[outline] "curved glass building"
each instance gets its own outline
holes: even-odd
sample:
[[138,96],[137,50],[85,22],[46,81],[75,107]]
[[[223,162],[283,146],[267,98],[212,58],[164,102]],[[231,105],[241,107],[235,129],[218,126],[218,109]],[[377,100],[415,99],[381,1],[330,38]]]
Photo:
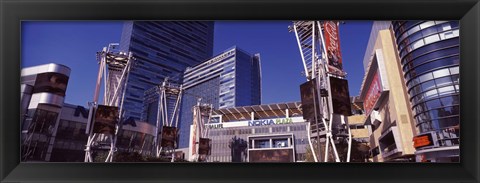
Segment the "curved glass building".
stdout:
[[460,49],[459,48],[459,21],[392,21],[392,27],[395,33],[395,37],[399,55],[401,59],[401,63],[416,124],[417,134],[414,139],[414,145],[416,149],[416,157],[417,161],[428,162],[459,162],[459,126],[460,122],[459,103],[460,99],[459,76]]

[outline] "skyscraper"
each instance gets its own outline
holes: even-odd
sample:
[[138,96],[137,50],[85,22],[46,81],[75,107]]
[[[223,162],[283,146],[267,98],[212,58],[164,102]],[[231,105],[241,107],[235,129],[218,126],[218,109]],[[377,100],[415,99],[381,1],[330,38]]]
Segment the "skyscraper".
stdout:
[[459,162],[459,144],[460,138],[459,126],[460,122],[459,113],[460,90],[459,85],[459,65],[460,59],[459,55],[460,51],[459,46],[459,21],[394,21],[392,24],[395,35],[398,52],[401,59],[401,63],[416,123],[418,134],[414,139],[414,145],[416,149],[416,157],[417,161],[441,162]]
[[236,47],[234,47],[204,62],[186,70],[184,74],[183,87],[185,89],[182,102],[181,114],[179,148],[188,147],[189,140],[190,126],[192,124],[193,116],[192,107],[197,103],[197,99],[200,98],[202,103],[212,104],[214,109],[229,108],[238,106],[257,105],[261,103],[261,83],[260,60],[260,55],[256,54],[252,55]]
[[182,75],[186,68],[198,64],[212,56],[213,48],[213,40],[214,22],[208,21],[129,21],[124,23],[120,45],[120,50],[124,52],[130,51],[136,59],[135,64],[129,75],[125,97],[124,105],[125,111],[125,119],[131,117],[136,120],[140,120],[143,107],[143,99],[145,91],[162,82],[164,78],[169,77],[171,82],[181,83]]

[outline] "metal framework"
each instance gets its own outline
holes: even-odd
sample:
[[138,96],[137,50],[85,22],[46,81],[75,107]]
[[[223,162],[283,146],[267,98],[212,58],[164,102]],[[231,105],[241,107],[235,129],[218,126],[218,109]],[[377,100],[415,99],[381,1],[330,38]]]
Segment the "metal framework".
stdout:
[[[333,114],[331,94],[329,77],[345,78],[345,73],[342,71],[328,65],[328,60],[327,51],[324,39],[322,21],[294,21],[292,26],[289,26],[289,31],[295,33],[304,68],[304,73],[307,81],[316,80],[315,86],[318,92],[315,93],[319,100],[318,104],[314,99],[315,118],[313,122],[311,121],[310,140],[310,146],[314,156],[315,162],[319,162],[321,157],[321,144],[325,143],[323,154],[323,161],[326,162],[330,161],[329,156],[333,156],[335,162],[341,162],[335,145],[334,137],[339,138],[344,138],[346,137],[336,134],[332,134],[332,124],[340,122],[346,129],[343,129],[348,132],[347,137],[348,146],[346,162],[350,162],[351,140],[351,135],[349,127],[344,119],[344,115]],[[329,92],[327,96],[321,96],[321,90]],[[316,142],[317,146],[317,149],[313,148],[312,142]]]
[[170,153],[172,154],[172,163],[174,160],[175,148],[163,148],[161,144],[162,136],[160,136],[163,126],[172,127],[178,128],[179,117],[180,111],[179,113],[183,92],[182,85],[177,85],[170,83],[168,77],[164,79],[161,85],[154,88],[155,91],[158,95],[158,108],[156,124],[156,134],[154,138],[155,147],[156,156],[160,157],[161,152]]
[[[193,134],[195,142],[195,143],[199,143],[200,142],[200,138],[207,138],[209,135],[209,128],[207,128],[205,124],[209,124],[211,120],[213,109],[213,105],[211,104],[201,103],[201,98],[197,98],[197,103],[198,104],[193,107],[193,124],[194,130]],[[195,157],[193,157],[194,161],[198,161],[202,155],[198,153],[198,145],[197,147],[196,154],[192,155]],[[203,155],[204,157],[204,161],[207,161],[209,157],[209,154]]]
[[[118,47],[118,43],[111,43],[100,52],[97,52],[97,59],[99,63],[99,68],[93,101],[88,103],[90,108],[89,112],[87,128],[88,139],[85,151],[85,162],[93,162],[92,155],[92,146],[97,146],[105,142],[110,141],[109,146],[109,152],[105,161],[106,162],[112,162],[114,154],[116,151],[116,145],[117,137],[122,128],[122,123],[124,111],[123,106],[125,92],[129,74],[134,60],[131,52],[127,53],[118,52],[116,48]],[[116,131],[115,135],[109,135],[93,133],[93,125],[92,120],[94,117],[94,109],[98,106],[99,102],[98,100],[102,81],[102,77],[104,86],[103,104],[109,106],[114,106],[119,107],[119,122],[116,126]]]

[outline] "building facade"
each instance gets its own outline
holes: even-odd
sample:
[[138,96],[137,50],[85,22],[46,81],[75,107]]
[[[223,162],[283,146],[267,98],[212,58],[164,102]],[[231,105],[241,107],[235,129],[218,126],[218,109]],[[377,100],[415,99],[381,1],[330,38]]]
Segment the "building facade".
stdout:
[[[54,135],[55,137],[52,154],[50,161],[55,162],[84,162],[85,152],[85,147],[87,143],[88,135],[85,133],[88,119],[88,109],[82,106],[64,103],[61,110],[58,128]],[[153,140],[155,132],[155,126],[141,121],[128,122],[122,126],[122,134],[118,137],[116,147],[118,148],[118,152],[136,152],[143,155],[153,156]],[[101,152],[106,153],[109,148],[110,142],[99,139],[92,148],[95,155]]]
[[[241,107],[225,108],[213,111],[210,123],[206,124],[204,130],[207,130],[205,138],[211,139],[211,153],[207,159],[208,162],[300,162],[305,161],[307,148],[309,144],[309,123],[304,120],[302,116],[300,101],[299,102],[283,103],[264,105],[245,106]],[[192,148],[199,148],[194,146],[190,146],[184,150],[188,153],[187,158],[193,160]],[[194,137],[191,133],[190,138],[190,144],[193,144]]]
[[388,29],[379,30],[376,37],[370,37],[369,42],[373,42],[373,47],[370,52],[365,52],[369,59],[369,63],[361,87],[360,96],[366,116],[364,124],[369,128],[370,142],[370,152],[373,162],[405,161],[410,162],[415,161],[414,154],[415,151],[412,140],[415,134],[414,121],[407,94],[407,90],[402,73],[392,31]]
[[125,112],[125,120],[131,117],[136,120],[140,120],[142,113],[144,92],[152,87],[160,84],[168,76],[172,82],[181,83],[182,75],[186,68],[198,64],[212,56],[213,48],[213,32],[214,22],[210,21],[127,21],[124,25],[120,45],[120,51],[125,52],[132,52],[133,56],[136,60],[129,77],[126,91],[124,104]]
[[204,62],[186,70],[184,74],[183,85],[184,92],[181,104],[181,119],[179,127],[180,129],[179,148],[184,148],[188,146],[190,133],[190,126],[193,120],[193,106],[197,104],[198,98],[203,103],[207,103],[212,105],[214,109],[229,108],[239,106],[255,105],[261,103],[261,85],[260,58],[259,54],[252,55],[236,47],[234,47]]
[[[71,70],[66,66],[52,63],[31,67],[23,68],[21,72],[21,107],[22,148],[21,155],[22,161],[79,162],[83,162],[85,155],[85,147],[87,143],[88,135],[86,131],[89,109],[81,106],[64,103],[68,81]],[[123,125],[123,134],[118,138],[117,145],[118,150],[124,152],[137,152],[144,155],[152,155],[153,145],[153,137],[155,133],[155,126],[144,122],[135,121]],[[100,146],[103,141],[99,141]]]
[[55,64],[51,63],[42,65],[24,68],[21,71],[21,101],[22,107],[21,122],[22,136],[21,161],[50,161],[52,153],[53,144],[55,140],[55,136],[59,122],[60,114],[64,101],[70,73],[71,69],[63,65]]
[[459,155],[460,133],[459,127],[460,123],[459,108],[460,95],[459,78],[460,51],[459,46],[459,21],[394,21],[392,24],[395,35],[396,44],[401,60],[402,74],[405,78],[405,82],[408,88],[408,93],[411,104],[411,108],[414,112],[415,125],[418,131],[418,135],[415,138],[416,155],[417,161],[428,162],[459,162]]

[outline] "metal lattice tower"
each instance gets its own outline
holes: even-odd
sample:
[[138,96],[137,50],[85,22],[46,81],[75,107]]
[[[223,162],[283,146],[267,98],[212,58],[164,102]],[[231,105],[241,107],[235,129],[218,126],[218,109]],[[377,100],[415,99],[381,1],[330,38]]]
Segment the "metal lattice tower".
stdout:
[[[344,115],[340,115],[337,119],[338,114],[333,114],[332,104],[331,93],[329,79],[329,77],[335,77],[344,79],[346,74],[341,70],[329,65],[323,31],[324,27],[323,26],[326,21],[294,21],[293,25],[289,26],[289,31],[295,33],[304,69],[304,73],[307,81],[315,80],[315,89],[319,92],[313,92],[319,100],[318,103],[314,100],[315,119],[310,121],[311,125],[310,136],[310,146],[316,162],[321,161],[323,154],[323,161],[326,162],[330,161],[332,155],[335,162],[339,162],[340,160],[335,144],[334,136],[338,138],[337,134],[332,134],[332,124],[337,123],[343,124],[348,132],[348,149],[346,162],[349,162],[350,158],[351,144],[351,135],[350,130],[344,119]],[[311,141],[316,142],[317,146],[316,151],[312,145]],[[328,92],[328,95],[324,96],[321,95],[322,91]],[[335,23],[338,27],[338,23],[330,21],[329,23]],[[320,148],[323,144],[325,149]]]
[[[213,110],[213,105],[211,104],[201,103],[201,98],[198,98],[197,104],[193,107],[193,124],[194,132],[193,132],[195,143],[199,143],[200,142],[200,138],[207,138],[209,135],[209,128],[206,127],[206,124],[209,124],[210,122]],[[200,156],[205,156],[202,158],[206,161],[208,160],[209,154],[205,154],[205,155],[200,154],[198,150],[198,145],[196,148],[196,152],[194,156],[194,161],[198,161],[200,158]]]
[[[92,146],[100,144],[104,142],[110,141],[110,149],[105,162],[112,162],[114,154],[116,151],[116,145],[117,137],[122,128],[122,120],[124,112],[123,109],[123,103],[125,96],[125,92],[128,79],[129,73],[133,64],[134,58],[132,57],[132,53],[124,53],[117,51],[118,43],[111,43],[101,51],[97,53],[97,59],[99,63],[99,70],[97,78],[93,101],[89,103],[90,107],[87,129],[87,134],[89,135],[85,151],[85,162],[93,162],[92,155]],[[93,133],[93,127],[91,122],[93,118],[94,109],[99,105],[98,99],[102,81],[103,77],[104,92],[103,99],[103,105],[119,107],[119,122],[116,127],[116,131],[115,135],[109,135]]]
[[159,157],[161,152],[172,153],[172,163],[174,160],[175,148],[162,148],[161,141],[162,140],[159,134],[163,128],[163,126],[172,127],[178,128],[181,100],[182,101],[183,90],[182,85],[177,85],[169,82],[168,76],[162,83],[162,84],[148,91],[147,96],[147,100],[153,100],[155,93],[158,97],[158,108],[156,124],[156,134],[154,139],[156,156]]

